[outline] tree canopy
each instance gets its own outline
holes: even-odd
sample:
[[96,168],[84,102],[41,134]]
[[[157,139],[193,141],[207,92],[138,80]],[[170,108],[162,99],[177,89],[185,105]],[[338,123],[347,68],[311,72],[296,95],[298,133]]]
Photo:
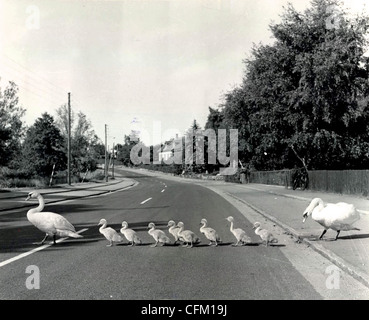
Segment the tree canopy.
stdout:
[[56,126],[53,117],[46,113],[43,113],[41,117],[36,120],[34,124],[27,131],[23,146],[21,157],[20,168],[25,171],[36,176],[46,177],[50,176],[54,165],[55,165],[58,170],[64,170],[66,167],[66,155],[63,149],[64,140],[59,130]]
[[[291,167],[302,164],[296,155],[304,159],[310,169],[331,169],[360,168],[369,166],[369,126],[368,89],[369,60],[364,54],[368,48],[366,34],[368,26],[367,17],[361,16],[350,18],[336,0],[313,0],[309,9],[302,13],[296,11],[291,4],[286,8],[280,23],[270,24],[270,29],[275,40],[273,44],[254,46],[250,58],[244,60],[245,69],[242,83],[236,88],[227,93],[223,103],[216,108],[212,108],[208,117],[208,126],[216,125],[237,128],[239,133],[240,158],[257,169],[278,169]],[[333,6],[335,14],[332,16]]]
[[[94,131],[90,122],[85,114],[81,112],[76,113],[71,109],[71,161],[72,173],[76,175],[84,171],[88,170],[92,171],[96,169],[97,165],[97,161],[96,160],[99,156],[97,149],[100,142]],[[63,150],[67,155],[68,149],[67,150],[68,133],[68,108],[65,103],[56,110],[56,119],[55,123],[64,138]]]
[[22,138],[24,131],[24,126],[22,120],[25,110],[19,105],[18,92],[18,87],[14,82],[10,82],[3,92],[2,92],[0,87],[0,166],[8,165],[19,153]]

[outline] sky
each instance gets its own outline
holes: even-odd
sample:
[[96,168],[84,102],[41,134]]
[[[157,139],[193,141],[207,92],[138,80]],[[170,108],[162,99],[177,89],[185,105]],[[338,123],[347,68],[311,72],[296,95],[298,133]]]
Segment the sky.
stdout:
[[[83,112],[90,121],[96,134],[105,143],[105,124],[107,128],[107,146],[124,142],[124,135],[129,135],[132,129],[140,131],[142,140],[148,145],[158,143],[184,133],[195,120],[203,128],[206,122],[209,107],[215,107],[221,103],[225,93],[241,83],[244,70],[243,60],[248,57],[254,44],[267,44],[273,42],[269,28],[270,22],[278,22],[285,6],[290,1],[299,12],[310,6],[310,1],[302,0],[114,0],[32,0],[0,0],[0,88],[5,88],[9,79],[19,86],[19,100],[26,113],[23,119],[28,127],[45,112],[55,117],[57,108],[68,101],[68,91],[71,95],[71,107],[74,113]],[[362,11],[365,0],[346,0],[346,6],[354,11]]]

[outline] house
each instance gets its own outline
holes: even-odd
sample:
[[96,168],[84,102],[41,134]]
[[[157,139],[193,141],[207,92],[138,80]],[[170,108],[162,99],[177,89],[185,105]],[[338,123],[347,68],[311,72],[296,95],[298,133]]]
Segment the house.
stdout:
[[178,138],[178,134],[176,134],[176,138],[173,138],[167,141],[165,141],[162,147],[159,151],[158,154],[158,158],[160,162],[162,161],[166,161],[172,157],[174,156],[174,151],[180,149],[180,144],[182,143],[182,139],[180,138]]

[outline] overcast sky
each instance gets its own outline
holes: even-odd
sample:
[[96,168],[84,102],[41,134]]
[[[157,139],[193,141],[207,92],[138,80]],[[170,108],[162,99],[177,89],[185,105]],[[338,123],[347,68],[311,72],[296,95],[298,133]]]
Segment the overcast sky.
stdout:
[[[209,107],[219,104],[224,93],[241,83],[244,67],[242,61],[249,55],[253,43],[270,44],[273,40],[268,26],[273,21],[279,21],[284,6],[290,1],[300,12],[309,6],[311,1],[299,0],[153,0],[100,1],[0,0],[0,85],[3,90],[8,80],[16,82],[20,89],[20,103],[27,110],[24,120],[30,126],[44,111],[55,116],[55,110],[62,104],[67,102],[67,93],[71,92],[73,110],[83,112],[91,122],[96,133],[104,142],[104,129],[106,123],[109,129],[108,144],[122,143],[125,134],[129,134],[132,128],[144,132],[143,141],[149,145],[174,136],[176,131],[182,135],[195,119],[204,128]],[[350,0],[348,6],[362,11],[364,0]],[[162,137],[157,136],[160,130]]]

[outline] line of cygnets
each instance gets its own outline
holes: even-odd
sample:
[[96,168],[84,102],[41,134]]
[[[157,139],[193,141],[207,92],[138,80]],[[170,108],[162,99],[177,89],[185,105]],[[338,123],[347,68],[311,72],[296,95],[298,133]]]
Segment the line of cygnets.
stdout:
[[[82,238],[83,236],[77,233],[73,225],[64,217],[59,214],[52,212],[43,212],[45,204],[43,197],[39,192],[33,191],[28,194],[27,200],[34,198],[38,198],[39,204],[36,208],[28,209],[27,216],[28,220],[36,227],[40,230],[46,233],[45,237],[40,244],[43,244],[49,236],[52,236],[54,244],[56,243],[56,236],[65,237]],[[184,222],[175,223],[172,219],[168,223],[169,231],[174,238],[175,242],[180,241],[184,242],[183,246],[192,248],[194,244],[200,243],[200,239],[195,233],[190,230],[184,230]],[[108,246],[112,246],[114,242],[122,242],[123,239],[119,233],[111,227],[107,227],[107,220],[101,219],[98,225],[102,225],[99,229],[100,233],[104,235],[109,242]],[[242,228],[234,228],[234,220],[231,215],[225,219],[231,223],[230,230],[235,237],[237,241],[233,246],[252,244],[251,239]],[[156,228],[154,222],[148,224],[149,231],[147,232],[155,239],[154,248],[159,244],[164,245],[171,242],[165,232]],[[212,228],[208,227],[208,223],[206,219],[202,219],[200,231],[210,241],[209,245],[213,245],[217,246],[221,240],[216,231]],[[143,243],[136,233],[133,229],[128,228],[128,223],[124,220],[120,231],[131,244],[132,246]],[[259,222],[254,222],[255,233],[260,236],[267,247],[269,243],[277,243],[278,241],[268,230],[262,229]]]
[[[174,237],[174,245],[179,241],[183,243],[183,247],[191,248],[195,245],[201,243],[200,239],[193,231],[184,229],[184,223],[180,221],[176,224],[173,220],[169,220],[167,225],[169,233]],[[124,240],[117,231],[110,227],[108,227],[106,219],[101,219],[98,226],[100,226],[99,231],[109,242],[108,246],[112,246],[116,242],[120,243]],[[148,225],[148,234],[154,238],[155,242],[151,247],[155,247],[159,244],[163,246],[172,242],[163,230],[157,229],[154,223],[150,222]],[[242,228],[234,228],[234,220],[232,216],[230,216],[225,219],[231,223],[230,230],[235,237],[237,241],[233,246],[252,244],[251,238],[250,238]],[[200,231],[210,242],[209,246],[213,245],[216,246],[222,241],[216,230],[208,226],[208,222],[204,217],[199,224],[201,224]],[[142,244],[142,241],[135,230],[128,228],[128,223],[123,221],[120,231],[131,245],[133,246]],[[255,233],[261,237],[261,239],[266,246],[270,243],[277,243],[278,241],[268,230],[262,229],[259,222],[255,222],[253,228],[255,229]]]

